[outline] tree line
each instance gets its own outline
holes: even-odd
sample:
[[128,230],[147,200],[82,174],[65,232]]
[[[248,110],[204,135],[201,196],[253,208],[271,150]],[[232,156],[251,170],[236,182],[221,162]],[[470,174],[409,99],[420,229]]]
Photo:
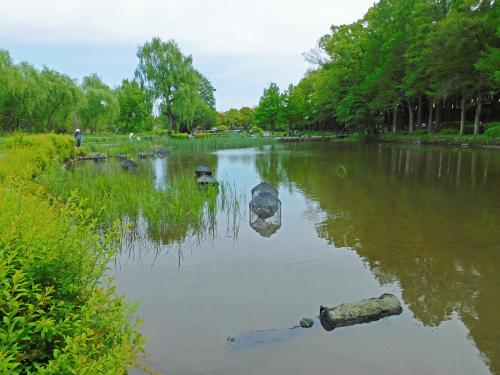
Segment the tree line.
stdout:
[[193,127],[209,128],[215,126],[216,118],[214,88],[208,79],[192,66],[192,57],[184,55],[174,40],[165,42],[156,37],[151,40],[138,47],[137,54],[139,61],[133,79],[124,79],[118,87],[112,89],[96,74],[84,77],[81,83],[66,75],[46,67],[38,69],[25,61],[15,65],[8,51],[0,50],[0,132],[5,133],[16,131],[37,132],[51,131],[58,132],[66,132],[79,127],[89,131],[137,132],[150,130],[154,127],[167,127],[172,131],[188,131]]
[[443,125],[455,125],[456,131],[462,134],[469,132],[476,134],[483,130],[481,122],[500,121],[500,4],[492,0],[381,0],[368,10],[363,18],[351,24],[331,27],[330,33],[320,38],[317,49],[303,55],[314,65],[299,83],[281,92],[273,82],[265,90],[255,111],[255,122],[271,130],[324,129],[370,132],[391,131],[406,131],[410,133],[423,128],[430,133],[441,131]]

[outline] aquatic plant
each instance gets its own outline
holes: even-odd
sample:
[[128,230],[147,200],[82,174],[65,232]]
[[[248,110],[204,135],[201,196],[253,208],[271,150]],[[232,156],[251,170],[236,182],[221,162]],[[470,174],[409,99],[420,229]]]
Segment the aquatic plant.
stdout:
[[81,149],[86,152],[100,152],[109,155],[115,155],[121,153],[127,154],[133,156],[142,151],[148,151],[156,149],[160,147],[165,147],[178,153],[185,152],[189,152],[204,153],[218,150],[235,148],[254,147],[275,143],[276,139],[268,137],[250,137],[245,135],[215,136],[210,136],[191,139],[181,139],[153,136],[141,137],[141,141],[130,142],[127,138],[122,136],[110,137],[89,137],[84,142]]
[[[126,173],[111,165],[104,171],[94,168],[77,167],[73,170],[57,170],[43,179],[43,183],[57,196],[68,198],[73,194],[77,194],[85,200],[85,205],[91,209],[99,223],[110,224],[119,219],[124,229],[131,232],[134,237],[145,236],[163,243],[181,242],[189,235],[201,237],[214,230],[216,212],[229,212],[236,220],[239,209],[239,201],[244,198],[237,194],[235,187],[222,181],[218,187],[212,186],[200,189],[192,173],[179,172],[169,178],[164,189],[158,189],[153,183],[153,176],[145,165],[135,173]],[[146,221],[146,229],[139,230],[141,219]]]

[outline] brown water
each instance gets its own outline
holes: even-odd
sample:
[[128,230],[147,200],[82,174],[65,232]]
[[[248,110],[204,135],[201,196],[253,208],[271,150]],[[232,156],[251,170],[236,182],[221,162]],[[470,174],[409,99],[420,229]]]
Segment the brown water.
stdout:
[[[190,156],[153,160],[151,179],[160,189],[167,174],[204,162],[213,167],[219,180],[233,183],[248,199],[241,207],[239,231],[226,231],[228,222],[235,219],[224,214],[217,215],[218,236],[201,241],[187,239],[182,245],[157,241],[158,252],[141,251],[142,245],[134,244],[118,259],[114,271],[120,291],[140,303],[139,313],[144,320],[143,331],[148,338],[149,365],[167,374],[491,374],[500,374],[500,151],[420,147],[383,144],[301,144],[268,146],[260,148],[222,151],[194,159]],[[287,330],[302,318],[317,316],[320,304],[330,306],[381,295],[386,292],[396,294],[403,303],[403,314],[376,322],[326,331],[317,324],[311,329]],[[263,237],[249,226],[248,204],[250,189],[263,179],[278,187],[281,201],[281,227],[269,237]],[[239,338],[237,343],[226,342],[228,336]]]

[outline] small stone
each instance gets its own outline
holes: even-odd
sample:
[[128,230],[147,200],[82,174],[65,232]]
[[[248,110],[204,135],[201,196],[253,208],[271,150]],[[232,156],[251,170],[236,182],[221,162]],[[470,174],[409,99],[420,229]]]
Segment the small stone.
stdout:
[[312,327],[314,323],[312,319],[308,318],[303,318],[300,322],[300,326],[303,328],[310,328]]

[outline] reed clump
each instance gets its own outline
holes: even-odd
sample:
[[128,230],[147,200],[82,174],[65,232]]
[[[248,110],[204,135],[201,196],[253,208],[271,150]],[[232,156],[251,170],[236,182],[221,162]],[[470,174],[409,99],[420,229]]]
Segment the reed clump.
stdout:
[[219,187],[210,186],[205,188],[198,186],[193,174],[180,172],[168,178],[163,189],[154,186],[152,172],[145,167],[134,173],[128,173],[112,166],[104,171],[92,168],[78,167],[71,171],[58,170],[43,181],[55,195],[67,198],[76,193],[85,200],[85,206],[91,208],[100,224],[109,224],[118,219],[126,230],[137,226],[140,219],[145,220],[147,229],[143,235],[152,238],[163,238],[162,243],[167,238],[172,242],[182,242],[188,235],[201,235],[210,225],[218,211],[239,211],[239,200],[235,189],[222,181]]
[[252,137],[245,135],[239,135],[217,136],[219,135],[206,136],[202,136],[198,138],[175,138],[164,136],[142,136],[139,142],[136,138],[131,143],[128,138],[121,136],[97,137],[89,137],[85,139],[81,149],[87,152],[96,152],[105,153],[109,155],[115,155],[121,153],[132,155],[136,155],[141,151],[150,151],[160,147],[165,147],[176,153],[188,152],[205,153],[225,149],[255,147],[276,143],[276,139],[268,137]]

